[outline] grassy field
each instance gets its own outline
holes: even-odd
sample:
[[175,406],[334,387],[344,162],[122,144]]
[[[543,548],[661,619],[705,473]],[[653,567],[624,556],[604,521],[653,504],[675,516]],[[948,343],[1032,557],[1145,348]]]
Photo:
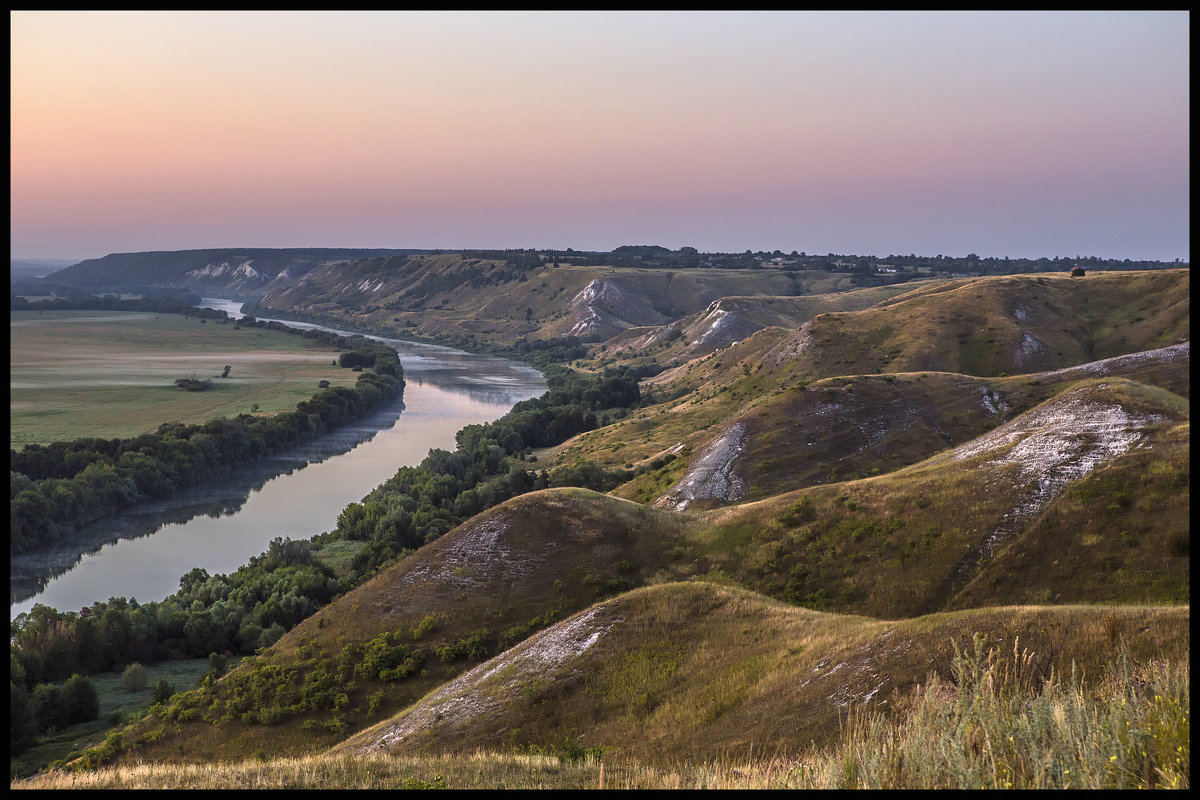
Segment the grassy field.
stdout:
[[[90,436],[107,438],[128,437],[149,431],[166,422],[196,423],[215,417],[254,412],[265,414],[288,411],[317,392],[319,380],[328,379],[331,384],[353,386],[358,374],[332,365],[338,353],[327,346],[302,337],[173,315],[133,312],[59,311],[55,312],[15,312],[10,315],[10,446],[14,448]],[[213,389],[201,392],[184,391],[173,384],[177,378],[213,379]],[[229,378],[220,378],[225,366],[230,366]]]

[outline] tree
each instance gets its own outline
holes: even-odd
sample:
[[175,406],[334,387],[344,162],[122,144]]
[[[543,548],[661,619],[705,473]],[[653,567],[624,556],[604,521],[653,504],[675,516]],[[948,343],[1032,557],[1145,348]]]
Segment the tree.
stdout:
[[36,734],[36,723],[33,713],[33,705],[29,694],[24,687],[10,680],[10,756],[19,754],[32,745]]
[[99,697],[89,678],[75,673],[66,682],[62,688],[60,698],[65,724],[70,725],[80,722],[94,720],[99,717]]
[[231,369],[231,365],[225,365],[222,373],[220,377],[224,378],[228,378],[230,374]]

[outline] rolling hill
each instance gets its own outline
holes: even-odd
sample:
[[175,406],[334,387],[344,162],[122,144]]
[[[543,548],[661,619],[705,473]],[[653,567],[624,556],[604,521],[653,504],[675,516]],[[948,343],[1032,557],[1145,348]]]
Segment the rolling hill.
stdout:
[[125,761],[193,763],[320,754],[329,759],[572,752],[667,768],[719,761],[735,751],[795,760],[844,742],[847,714],[870,709],[895,722],[906,717],[924,685],[960,681],[955,653],[980,635],[1039,691],[1077,670],[1090,687],[1118,661],[1187,663],[1190,639],[1189,280],[1188,270],[969,278],[858,290],[768,270],[689,276],[685,272],[581,267],[527,269],[433,253],[316,267],[293,285],[263,295],[262,307],[448,337],[589,336],[595,340],[584,368],[656,361],[669,368],[643,382],[644,404],[620,420],[535,454],[544,465],[584,463],[642,471],[607,495],[580,489],[549,489],[508,499],[386,567],[221,679],[177,698],[121,733]]

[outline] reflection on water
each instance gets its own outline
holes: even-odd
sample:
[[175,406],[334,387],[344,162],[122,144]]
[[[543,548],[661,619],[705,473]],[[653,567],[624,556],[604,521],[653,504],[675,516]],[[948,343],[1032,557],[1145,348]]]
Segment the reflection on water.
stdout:
[[[160,600],[178,590],[179,578],[195,566],[214,574],[232,572],[263,551],[274,537],[304,539],[334,528],[340,511],[392,476],[399,467],[417,465],[432,448],[455,449],[455,435],[463,426],[495,420],[518,401],[539,396],[546,388],[541,374],[527,366],[495,357],[479,356],[442,347],[376,337],[398,350],[406,381],[403,402],[299,448],[156,502],[98,522],[47,549],[13,558],[10,564],[10,618],[40,603],[70,611],[116,596],[148,601]],[[238,303],[206,300],[205,305],[237,312]],[[297,327],[321,327],[289,322]]]
[[261,491],[267,482],[348,452],[394,426],[405,406],[401,400],[361,420],[285,453],[280,453],[220,476],[202,485],[185,488],[167,497],[139,504],[136,508],[81,528],[47,548],[10,557],[10,603],[22,603],[42,592],[50,580],[67,572],[80,563],[86,555],[122,540],[136,539],[152,534],[169,525],[182,525],[197,518],[217,519],[239,513],[252,493]]

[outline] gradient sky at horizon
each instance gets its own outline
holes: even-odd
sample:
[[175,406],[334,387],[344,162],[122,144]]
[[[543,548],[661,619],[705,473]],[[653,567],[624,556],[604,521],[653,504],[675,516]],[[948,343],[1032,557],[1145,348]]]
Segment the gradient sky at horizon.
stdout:
[[818,253],[1189,259],[1189,12],[23,12],[11,12],[11,257],[81,259],[117,252],[225,247],[567,248],[604,251],[623,244],[688,245],[704,251],[795,250]]

